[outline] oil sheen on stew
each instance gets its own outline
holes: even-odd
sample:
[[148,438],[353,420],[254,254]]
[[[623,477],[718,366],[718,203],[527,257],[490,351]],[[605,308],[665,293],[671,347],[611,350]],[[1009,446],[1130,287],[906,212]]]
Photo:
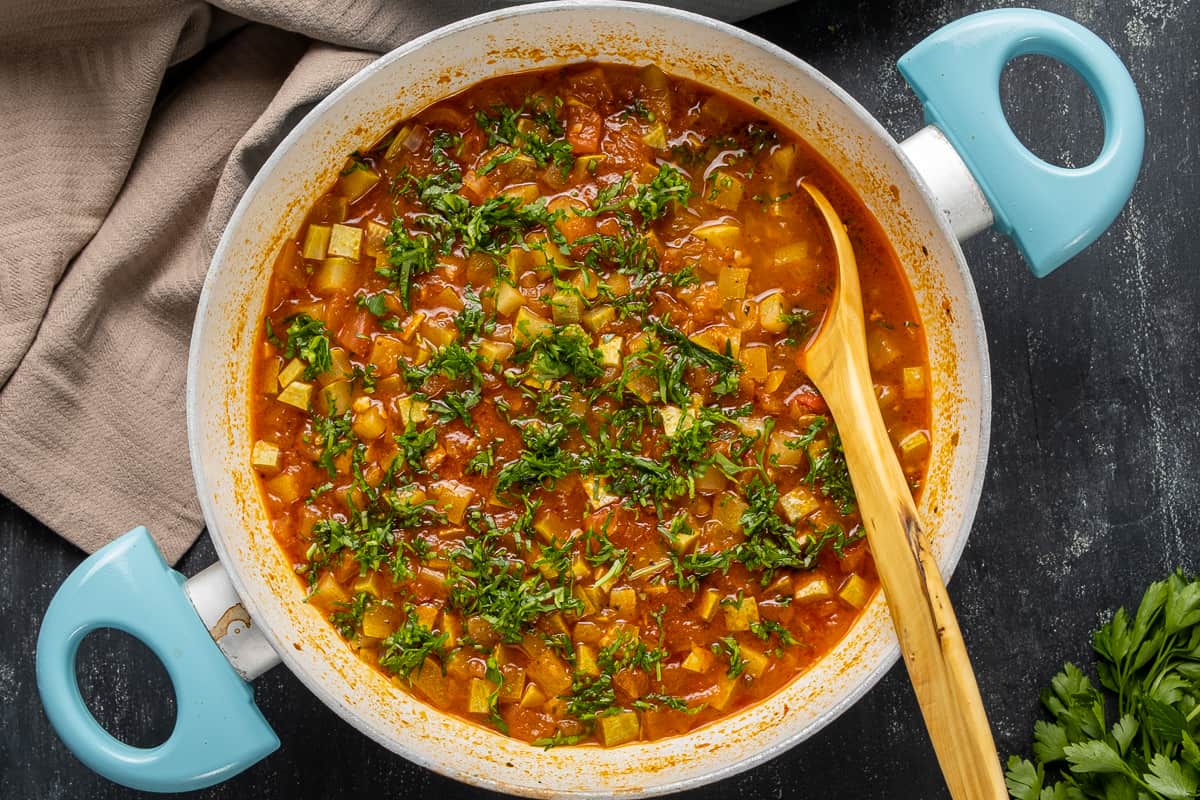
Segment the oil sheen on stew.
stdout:
[[878,586],[838,437],[823,399],[796,365],[798,354],[822,316],[832,292],[831,246],[799,183],[810,181],[832,197],[852,236],[861,268],[873,375],[883,415],[913,489],[919,491],[929,451],[926,347],[911,293],[876,222],[810,147],[745,104],[657,69],[587,64],[491,79],[396,125],[368,152],[355,153],[275,263],[252,381],[253,454],[277,539],[291,556],[307,596],[361,658],[431,705],[517,738],[545,746],[590,743],[607,746],[680,734],[768,697],[824,655],[841,638]]

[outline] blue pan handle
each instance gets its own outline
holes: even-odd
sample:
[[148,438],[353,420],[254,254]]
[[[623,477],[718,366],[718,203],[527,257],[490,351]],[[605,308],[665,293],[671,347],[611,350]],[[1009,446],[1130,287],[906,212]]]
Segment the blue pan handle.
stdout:
[[[88,767],[116,783],[145,791],[176,792],[204,788],[234,776],[278,748],[279,740],[254,703],[250,686],[235,673],[183,592],[184,577],[168,567],[145,527],[137,527],[90,556],[69,576],[50,603],[39,634],[36,659],[38,688],[49,720],[68,748]],[[111,627],[131,634],[149,646],[164,665],[176,689],[177,720],[169,739],[154,748],[140,748],[121,743],[98,724],[83,701],[76,679],[76,658],[80,642],[90,631]]]
[[[993,210],[996,228],[1015,240],[1035,276],[1043,277],[1088,246],[1111,224],[1131,194],[1141,164],[1144,142],[1144,115],[1134,82],[1117,55],[1097,36],[1071,20],[1046,12],[1023,9],[1003,9],[978,13],[944,26],[900,58],[898,68],[924,104],[926,120],[944,132],[976,179]],[[1045,163],[1023,145],[1009,127],[1000,102],[999,89],[1002,70],[1015,57],[1034,54],[1048,56],[1070,66],[1084,79],[1099,103],[1105,127],[1104,145],[1097,159],[1087,167],[1068,169]]]

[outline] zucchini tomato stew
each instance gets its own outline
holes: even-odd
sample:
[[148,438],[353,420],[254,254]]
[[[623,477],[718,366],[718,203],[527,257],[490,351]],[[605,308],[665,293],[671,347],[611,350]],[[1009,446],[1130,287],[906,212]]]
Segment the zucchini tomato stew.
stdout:
[[276,534],[317,607],[362,659],[437,708],[537,745],[617,744],[678,734],[764,699],[824,655],[841,637],[878,587],[836,429],[796,359],[831,298],[834,269],[827,233],[798,183],[809,180],[831,196],[851,232],[862,274],[872,369],[882,411],[913,489],[919,491],[929,451],[926,348],[910,291],[877,224],[812,149],[747,105],[657,69],[586,64],[488,80],[399,124],[372,149],[354,154],[275,263],[254,372],[252,454]]

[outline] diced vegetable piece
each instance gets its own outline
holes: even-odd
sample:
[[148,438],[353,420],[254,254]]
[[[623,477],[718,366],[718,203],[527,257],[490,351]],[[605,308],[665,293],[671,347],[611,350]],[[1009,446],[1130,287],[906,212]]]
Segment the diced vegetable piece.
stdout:
[[583,300],[576,291],[560,289],[553,294],[549,301],[554,322],[559,325],[568,324],[575,324],[581,321],[583,310]]
[[535,518],[533,525],[534,531],[544,544],[556,545],[561,542],[566,541],[570,536],[570,527],[563,518],[553,511],[542,511]]
[[637,592],[632,586],[620,586],[613,589],[610,594],[609,601],[610,606],[623,613],[629,613],[635,611],[637,604]]
[[280,359],[273,357],[264,357],[261,368],[259,383],[259,390],[266,394],[277,394],[279,387]]
[[478,351],[478,355],[482,364],[486,368],[493,368],[502,364],[514,352],[514,345],[507,342],[499,342],[488,339],[480,340]]
[[496,684],[486,679],[472,678],[469,683],[467,709],[469,713],[482,714],[489,714],[492,708],[491,697],[497,690]]
[[293,381],[281,390],[277,398],[281,402],[307,412],[309,408],[314,386],[310,383],[299,381]]
[[540,707],[545,704],[547,698],[544,692],[540,689],[536,683],[526,683],[519,702],[520,707],[527,709]]
[[603,607],[604,600],[602,591],[593,586],[582,586],[577,584],[574,588],[572,593],[575,598],[579,600],[583,607],[581,616],[587,616],[595,614]]
[[591,309],[583,314],[582,319],[584,326],[591,332],[596,333],[615,319],[616,315],[615,309],[610,305],[602,305]]
[[[534,680],[546,695],[550,697],[556,697],[567,692],[570,688],[572,682],[568,668],[561,658],[542,643],[542,647],[537,650],[535,655],[531,653],[531,659],[526,667],[526,674]],[[529,645],[531,637],[526,637],[525,643]]]
[[365,592],[378,599],[386,596],[388,580],[380,570],[372,570],[365,575],[360,576],[351,587],[356,594]]
[[410,676],[411,684],[421,691],[432,704],[439,708],[445,708],[449,706],[451,697],[450,692],[449,678],[444,674],[441,666],[431,657],[427,657],[418,672]]
[[759,621],[759,614],[756,600],[752,597],[741,597],[733,602],[722,604],[722,608],[727,629],[731,631],[744,631],[750,629],[750,624]]
[[607,480],[602,477],[591,475],[579,475],[581,485],[588,499],[589,505],[592,510],[596,510],[617,501],[618,497],[607,491]]
[[741,340],[741,331],[726,325],[712,325],[696,333],[690,334],[689,339],[695,344],[720,354],[729,354],[736,358],[740,352]]
[[364,636],[381,639],[390,635],[396,628],[400,621],[400,614],[396,607],[373,603],[365,611],[362,618],[361,628]]
[[663,405],[659,409],[665,435],[669,438],[673,438],[679,429],[680,424],[684,417],[684,412],[678,407],[671,405]]
[[622,360],[621,352],[623,343],[623,337],[616,335],[609,334],[601,337],[601,341],[599,347],[601,364],[606,367],[620,367]]
[[763,385],[764,391],[769,394],[778,390],[782,384],[787,375],[787,371],[783,369],[774,369],[769,371]]
[[433,484],[432,491],[438,510],[445,514],[447,520],[453,524],[461,524],[465,515],[466,508],[475,495],[475,489],[468,485],[452,480],[444,480]]
[[268,492],[278,498],[280,502],[286,505],[294,502],[300,498],[302,490],[298,476],[293,472],[284,472],[263,482]]
[[715,94],[709,96],[701,105],[699,110],[701,116],[718,123],[722,123],[728,118],[730,111],[730,105],[720,96]]
[[340,347],[332,347],[330,351],[331,368],[317,375],[319,385],[323,386],[336,381],[350,378],[353,374],[353,368],[347,351]]
[[736,210],[743,198],[745,187],[744,181],[736,175],[724,170],[719,169],[713,171],[709,177],[709,185],[706,195],[706,199],[715,206],[728,210]]
[[765,382],[768,374],[768,347],[763,344],[749,344],[741,350],[738,357],[744,367],[744,374],[749,378],[759,383]]
[[901,459],[907,462],[916,462],[923,458],[927,455],[929,447],[929,439],[925,430],[914,430],[903,437],[898,444]]
[[772,433],[768,447],[768,463],[776,466],[787,467],[799,466],[805,459],[805,451],[799,446],[788,446],[799,444],[799,437],[783,431],[776,431]]
[[256,468],[268,472],[274,472],[280,468],[281,456],[278,446],[264,440],[259,440],[253,445],[251,457],[251,465]]
[[352,425],[353,432],[364,442],[374,441],[384,434],[387,428],[387,420],[377,406],[373,404],[355,415]]
[[517,703],[521,700],[526,684],[525,669],[514,664],[502,664],[500,670],[503,677],[503,682],[500,688],[498,700],[499,704],[508,704]]
[[699,598],[696,607],[696,612],[699,617],[705,621],[709,621],[714,617],[720,601],[721,596],[719,590],[713,589],[707,589]]
[[793,597],[796,602],[806,602],[829,599],[833,596],[833,592],[827,580],[820,576],[813,576],[808,580],[796,587]]
[[386,335],[375,336],[371,346],[368,362],[376,367],[376,376],[380,378],[397,373],[398,363],[402,357],[407,347],[406,343],[395,337]]
[[365,232],[362,252],[368,256],[375,257],[386,256],[387,250],[384,243],[390,232],[388,227],[373,221],[368,221]]
[[740,246],[742,235],[741,227],[735,224],[722,222],[715,223],[705,223],[692,230],[692,234],[710,245],[719,249],[733,249]]
[[866,581],[857,574],[851,574],[846,580],[838,591],[838,596],[846,603],[857,609],[863,608],[869,600],[869,587]]
[[801,240],[790,242],[779,247],[774,251],[772,259],[775,266],[780,267],[793,267],[811,262],[812,258],[808,241]]
[[618,713],[599,718],[597,725],[602,744],[607,747],[619,745],[637,739],[640,734],[640,723],[636,712],[626,710]]
[[695,673],[702,673],[706,672],[711,668],[714,661],[714,656],[712,652],[705,648],[693,646],[688,655],[681,664],[682,668]]
[[393,402],[393,409],[394,415],[400,422],[418,424],[428,420],[428,402],[409,396],[398,396]]
[[720,496],[715,503],[713,516],[726,529],[733,532],[739,533],[743,531],[742,516],[749,507],[744,500],[735,493],[727,493]]
[[661,121],[657,121],[642,135],[642,142],[649,147],[655,149],[666,149],[668,142],[665,128]]
[[293,358],[279,373],[278,379],[280,388],[284,388],[289,384],[298,379],[305,371],[307,367],[304,361],[298,358]]
[[806,487],[798,486],[781,497],[780,502],[785,518],[793,525],[798,524],[819,508],[820,504],[816,497]]
[[908,399],[913,399],[925,397],[926,392],[926,385],[924,368],[917,366],[905,367],[902,372],[902,392],[904,397]]
[[302,257],[309,260],[320,260],[325,259],[331,236],[331,228],[327,225],[309,224],[302,249]]
[[525,304],[525,300],[522,294],[513,286],[505,282],[501,282],[496,291],[496,310],[500,315],[507,316],[512,314]]
[[718,276],[718,291],[722,301],[737,299],[741,299],[745,297],[750,272],[749,268],[727,266],[722,268]]
[[752,647],[744,644],[740,646],[740,652],[744,662],[744,674],[756,679],[762,676],[769,664],[769,659],[764,653]]
[[540,195],[540,191],[538,185],[533,182],[526,182],[508,186],[501,190],[500,196],[504,197],[515,198],[520,204],[528,204],[537,200]]
[[446,634],[446,640],[444,645],[447,649],[451,649],[457,646],[461,637],[463,632],[462,623],[458,615],[450,610],[446,610],[442,612],[441,628],[441,632]]
[[761,299],[759,306],[759,323],[764,330],[773,333],[781,333],[787,330],[788,324],[784,315],[789,311],[782,292],[775,292]]
[[893,340],[891,334],[880,328],[873,326],[868,326],[867,343],[868,359],[872,370],[881,371],[890,365],[901,355]]
[[360,258],[362,242],[362,229],[356,226],[350,226],[339,224],[333,224],[327,252],[328,256],[340,257],[355,261]]
[[312,290],[321,295],[346,294],[352,292],[356,285],[358,271],[356,262],[343,257],[327,257],[316,271],[311,283]]
[[450,316],[441,315],[434,318],[424,320],[420,327],[421,334],[434,346],[440,348],[451,344],[457,337],[458,333]]
[[595,648],[590,645],[581,643],[576,646],[576,672],[590,676],[598,676],[601,671],[598,662]]
[[335,188],[336,193],[352,202],[356,201],[364,195],[380,181],[380,175],[360,162],[352,162],[345,172],[341,175]]
[[326,614],[336,610],[339,605],[347,604],[350,599],[346,591],[336,580],[331,572],[326,571],[319,579],[314,590],[309,596],[307,602],[314,607]]
[[529,257],[531,266],[545,276],[549,276],[551,264],[558,269],[567,269],[572,267],[570,260],[564,255],[559,247],[542,232],[528,235],[526,242],[530,246]]
[[717,690],[715,694],[708,699],[709,706],[719,711],[724,711],[729,707],[740,685],[738,680],[729,678],[723,671],[717,679]]
[[727,484],[727,479],[723,473],[714,465],[709,465],[696,477],[695,484],[697,492],[710,495],[715,494],[723,490]]
[[328,417],[341,417],[350,407],[352,396],[352,387],[349,380],[339,380],[322,387],[317,393],[313,404],[314,408],[320,415]]
[[525,307],[521,307],[517,312],[513,327],[513,341],[518,346],[523,346],[528,344],[538,337],[541,333],[552,330],[554,324]]

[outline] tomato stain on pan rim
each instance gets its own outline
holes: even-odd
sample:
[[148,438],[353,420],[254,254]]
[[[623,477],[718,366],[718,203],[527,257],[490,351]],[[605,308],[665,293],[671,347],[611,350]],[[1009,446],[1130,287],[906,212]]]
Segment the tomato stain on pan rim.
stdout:
[[474,17],[427,34],[375,61],[330,95],[302,120],[265,163],[237,207],[214,254],[198,308],[189,361],[187,404],[192,465],[203,510],[218,553],[251,616],[287,665],[313,693],[361,732],[413,762],[480,787],[534,797],[651,796],[706,784],[751,768],[811,736],[857,701],[896,661],[899,654],[884,602],[878,594],[833,652],[767,700],[684,735],[614,748],[582,747],[544,751],[437,711],[392,685],[351,651],[316,611],[302,603],[302,592],[271,532],[248,460],[248,361],[259,322],[266,283],[278,246],[298,225],[308,204],[332,182],[346,153],[368,144],[394,122],[489,76],[586,60],[639,64],[654,61],[666,70],[750,101],[810,143],[859,195],[888,235],[916,296],[928,343],[934,391],[932,464],[920,505],[944,574],[949,575],[961,554],[981,491],[990,423],[990,382],[981,317],[961,251],[921,182],[886,131],[842,90],[788,52],[736,28],[686,12],[635,4],[555,2],[509,9]]

